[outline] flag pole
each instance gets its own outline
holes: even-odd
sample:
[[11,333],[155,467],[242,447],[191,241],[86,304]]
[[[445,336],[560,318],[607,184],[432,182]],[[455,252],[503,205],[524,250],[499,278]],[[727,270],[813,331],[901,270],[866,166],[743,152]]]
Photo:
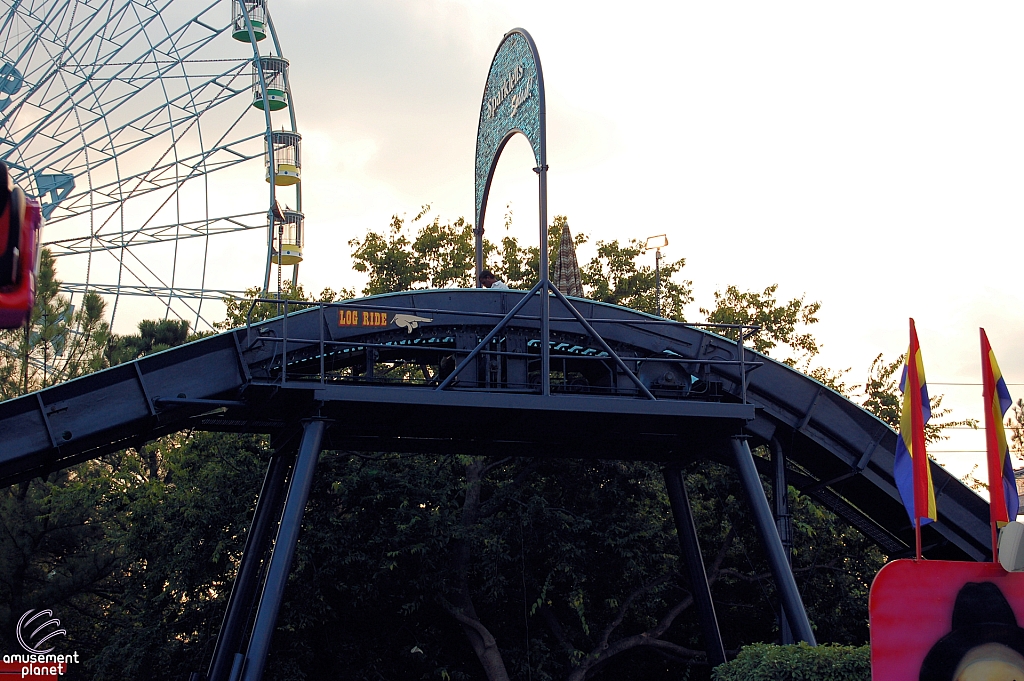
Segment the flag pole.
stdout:
[[921,531],[922,517],[931,517],[928,513],[928,476],[929,472],[924,433],[924,422],[921,386],[921,378],[918,364],[920,347],[913,318],[910,322],[911,341],[907,365],[907,387],[910,391],[912,455],[916,552],[917,560],[922,560],[922,546]]
[[916,553],[916,560],[921,562],[922,558],[922,548],[921,529],[921,525],[920,518],[916,518],[915,527]]
[[995,451],[994,440],[995,434],[992,422],[993,388],[991,370],[989,357],[991,350],[984,328],[980,328],[980,343],[983,379],[983,398],[985,406],[986,449],[989,487],[990,524],[992,543],[992,563],[998,563],[998,533],[996,515],[997,488],[1001,492],[1001,480],[995,480],[995,472],[1001,472],[998,466],[994,465],[993,458]]

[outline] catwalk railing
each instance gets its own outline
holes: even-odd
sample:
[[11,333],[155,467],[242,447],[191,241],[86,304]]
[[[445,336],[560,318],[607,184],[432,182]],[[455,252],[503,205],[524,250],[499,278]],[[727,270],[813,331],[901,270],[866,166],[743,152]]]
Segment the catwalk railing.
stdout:
[[[684,327],[714,332],[725,340],[737,343],[737,359],[686,357],[674,353],[637,355],[637,348],[615,350],[597,335],[603,325],[623,323],[619,318],[590,318],[586,335],[597,340],[588,348],[572,342],[550,340],[546,349],[530,331],[540,320],[539,315],[517,314],[513,325],[509,315],[452,308],[422,308],[343,302],[316,302],[271,298],[253,299],[246,317],[245,349],[268,343],[275,348],[266,378],[282,385],[293,383],[365,383],[430,387],[436,390],[477,390],[542,393],[539,366],[550,366],[550,388],[552,392],[618,395],[642,394],[654,398],[722,400],[723,395],[715,381],[708,380],[710,367],[737,367],[739,402],[746,403],[748,373],[764,365],[762,360],[747,357],[744,341],[760,331],[760,326],[738,324],[684,323],[666,319],[646,318],[628,322],[635,327]],[[382,342],[367,340],[336,340],[330,336],[329,319],[353,312],[358,315],[390,315],[390,321],[370,327],[375,332],[382,326],[408,326],[409,338]],[[478,330],[472,347],[459,347],[455,335],[446,328],[439,333],[424,323],[440,315],[472,322],[461,331]],[[317,337],[289,334],[289,316],[296,311],[317,309],[324,323],[318,325]],[[279,308],[281,337],[260,332],[265,322],[252,320],[253,311],[261,304]],[[682,368],[686,372],[681,376],[671,375],[667,381],[639,375],[643,364]],[[607,374],[607,382],[592,383],[570,364],[595,363]],[[481,321],[486,318],[505,320],[506,336],[487,332]],[[464,361],[478,356],[484,369],[469,377],[460,370]],[[577,318],[552,316],[551,323],[575,323]],[[615,380],[619,368],[623,369],[632,387]],[[509,366],[519,362],[520,371],[510,371]],[[412,337],[414,328],[421,332]]]

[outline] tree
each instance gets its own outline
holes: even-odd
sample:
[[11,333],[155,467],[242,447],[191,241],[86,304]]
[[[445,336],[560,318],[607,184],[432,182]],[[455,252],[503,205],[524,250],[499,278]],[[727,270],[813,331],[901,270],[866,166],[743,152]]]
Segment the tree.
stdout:
[[[736,286],[728,286],[724,292],[716,291],[714,295],[716,306],[712,309],[700,309],[709,323],[759,326],[762,330],[753,337],[752,343],[754,350],[766,354],[782,345],[796,355],[781,359],[784,363],[794,366],[805,364],[819,353],[820,349],[812,334],[801,329],[818,322],[817,315],[821,307],[820,301],[806,304],[803,296],[780,304],[776,296],[778,285],[773,283],[761,292],[751,291],[740,291]],[[737,331],[728,331],[722,335],[736,337]]]
[[106,359],[110,366],[137,359],[147,354],[164,350],[185,343],[189,338],[190,327],[187,320],[143,320],[138,324],[139,334],[120,336],[112,335],[106,349]]
[[59,293],[60,281],[56,278],[55,260],[47,249],[42,249],[36,284],[36,301],[26,329],[0,330],[0,401],[55,384],[107,366],[104,351],[110,335],[109,326],[104,320],[105,302],[96,294],[91,292],[84,295],[77,310],[73,308],[68,298]]
[[[618,240],[597,242],[597,254],[582,268],[581,275],[587,297],[653,314],[657,312],[655,268],[645,265],[638,265],[637,260],[646,253],[645,245],[635,239],[631,239],[621,247]],[[674,281],[673,277],[683,269],[685,262],[683,258],[660,265],[662,316],[684,322],[684,307],[693,301],[691,280]]]
[[[412,243],[405,233],[405,219],[397,215],[393,216],[389,231],[385,235],[370,231],[362,240],[354,239],[348,243],[352,248],[353,267],[356,271],[368,273],[369,279],[363,291],[363,295],[374,295],[399,290],[409,290],[429,280],[428,264],[422,259],[415,257]],[[421,210],[411,221],[414,224],[423,218],[429,210],[429,205],[424,205]]]
[[[257,322],[283,315],[285,311],[285,304],[276,301],[281,300],[315,303],[328,303],[355,298],[355,292],[344,288],[337,292],[330,288],[324,288],[318,296],[314,297],[306,292],[302,284],[293,287],[290,281],[284,281],[279,299],[276,293],[269,294],[256,287],[247,288],[243,297],[229,296],[223,299],[226,306],[226,315],[223,321],[214,323],[214,328],[219,331],[244,327],[249,322]],[[289,313],[298,307],[302,308],[307,306],[288,306]]]
[[[869,369],[868,378],[864,386],[862,406],[898,432],[900,428],[902,405],[902,397],[897,376],[904,366],[905,358],[901,357],[891,361],[886,361],[881,353],[875,357]],[[924,426],[926,441],[932,443],[947,439],[944,430],[955,427],[964,427],[977,428],[978,423],[977,419],[947,420],[952,410],[942,407],[943,394],[930,395],[931,420]]]
[[[149,609],[168,601],[182,605],[173,591],[161,592],[172,581],[150,583],[144,595],[132,591],[133,582],[158,574],[159,560],[188,562],[203,545],[221,555],[221,573],[231,568],[223,547],[232,543],[219,535],[226,522],[191,515],[200,525],[180,522],[188,513],[164,515],[165,526],[206,533],[206,541],[160,546],[158,536],[141,543],[133,540],[152,518],[153,494],[172,496],[178,485],[186,496],[204,501],[221,512],[230,511],[232,501],[247,510],[252,496],[230,494],[229,485],[212,477],[218,461],[203,461],[205,479],[195,484],[175,461],[175,455],[202,450],[213,456],[209,443],[229,436],[201,434],[192,439],[179,435],[62,470],[0,490],[0,639],[11,652],[20,648],[14,637],[16,621],[26,609],[54,608],[68,634],[62,652],[77,650],[93,671],[112,661],[110,678],[123,678],[130,655],[164,645],[159,638],[134,646],[118,647],[118,638],[141,631],[166,633],[167,617],[133,618],[130,613],[144,610],[131,596],[156,596]],[[60,292],[54,258],[44,249],[41,258],[36,300],[28,329],[3,332],[4,347],[0,357],[1,400],[182,343],[189,338],[187,322],[143,320],[136,335],[113,336],[103,318],[106,306],[97,294],[85,294],[77,311]],[[218,580],[196,580],[200,595],[225,583],[222,573]],[[246,450],[232,443],[232,472]],[[228,503],[207,492],[196,494],[199,488],[220,488]],[[157,678],[167,670],[154,665],[146,677]],[[149,552],[144,563],[136,559],[143,546]]]

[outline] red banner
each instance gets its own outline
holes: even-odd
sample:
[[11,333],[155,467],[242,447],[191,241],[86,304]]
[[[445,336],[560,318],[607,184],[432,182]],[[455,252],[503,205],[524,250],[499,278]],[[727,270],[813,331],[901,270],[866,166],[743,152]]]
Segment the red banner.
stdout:
[[898,560],[886,565],[879,573],[872,584],[869,602],[872,670],[872,681],[952,681],[959,678],[1005,678],[1001,674],[1008,678],[1024,679],[1024,605],[1024,573],[1008,573],[999,564],[963,562]]

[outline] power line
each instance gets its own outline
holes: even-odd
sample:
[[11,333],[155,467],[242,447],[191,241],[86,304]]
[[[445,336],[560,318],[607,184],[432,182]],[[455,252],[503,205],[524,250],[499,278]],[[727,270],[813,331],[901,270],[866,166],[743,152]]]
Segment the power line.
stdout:
[[[984,385],[981,383],[973,383],[951,382],[936,382],[928,381],[927,383],[930,385],[947,386],[973,386],[980,387]],[[1024,386],[1024,383],[1006,383],[1007,386]]]

